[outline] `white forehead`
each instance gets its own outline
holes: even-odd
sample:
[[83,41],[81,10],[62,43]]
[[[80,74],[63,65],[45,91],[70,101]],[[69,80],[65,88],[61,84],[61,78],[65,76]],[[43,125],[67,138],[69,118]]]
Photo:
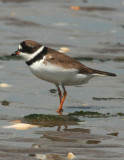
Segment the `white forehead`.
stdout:
[[23,46],[19,45],[19,49],[22,49],[22,47]]

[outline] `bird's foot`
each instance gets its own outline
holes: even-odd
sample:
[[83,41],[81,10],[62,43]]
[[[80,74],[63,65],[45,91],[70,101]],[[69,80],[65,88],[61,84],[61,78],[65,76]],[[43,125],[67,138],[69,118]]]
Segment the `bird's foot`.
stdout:
[[63,111],[64,110],[62,108],[55,111],[58,113],[64,112]]

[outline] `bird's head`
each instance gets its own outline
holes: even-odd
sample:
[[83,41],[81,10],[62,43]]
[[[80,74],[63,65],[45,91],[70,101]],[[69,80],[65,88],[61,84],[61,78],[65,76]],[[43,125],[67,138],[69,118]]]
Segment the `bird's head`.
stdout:
[[18,48],[16,52],[15,50],[15,52],[11,54],[12,56],[19,55],[26,61],[28,61],[34,57],[36,56],[36,54],[40,52],[40,49],[41,51],[43,47],[40,43],[30,40],[26,40],[20,43]]

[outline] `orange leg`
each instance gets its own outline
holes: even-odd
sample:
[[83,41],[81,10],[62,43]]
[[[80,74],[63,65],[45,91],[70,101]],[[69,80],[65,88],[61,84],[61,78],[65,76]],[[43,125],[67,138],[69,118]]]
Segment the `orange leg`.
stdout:
[[61,105],[62,98],[62,94],[60,89],[58,85],[56,85],[58,90],[58,94],[60,99],[60,103]]
[[67,93],[64,86],[62,85],[64,91],[62,100],[61,101],[60,105],[57,111],[55,111],[59,113],[63,111],[63,108],[62,107],[64,102],[67,95]]

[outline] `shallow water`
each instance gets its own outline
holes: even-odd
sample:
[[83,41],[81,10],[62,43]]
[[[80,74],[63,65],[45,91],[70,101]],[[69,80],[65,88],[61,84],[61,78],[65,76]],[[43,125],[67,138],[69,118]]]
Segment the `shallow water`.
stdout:
[[[123,55],[124,48],[124,1],[122,0],[99,0],[77,1],[67,0],[59,1],[55,0],[39,1],[34,2],[29,0],[25,1],[19,0],[4,0],[0,2],[0,53],[0,83],[6,83],[12,86],[7,88],[0,87],[0,102],[4,100],[11,102],[8,106],[5,106],[0,103],[0,160],[21,159],[36,159],[36,156],[28,156],[31,154],[47,154],[52,153],[58,155],[64,160],[68,152],[71,152],[75,154],[77,160],[101,160],[105,159],[122,160],[124,157],[124,129],[123,125],[124,117],[94,118],[83,118],[83,121],[78,124],[59,125],[47,126],[45,127],[41,126],[27,130],[18,131],[18,130],[2,128],[4,126],[8,126],[12,120],[22,119],[26,115],[37,113],[57,115],[56,110],[59,104],[59,99],[56,91],[54,94],[49,91],[52,89],[56,89],[54,85],[40,80],[36,78],[31,74],[24,61],[11,59],[5,57],[17,49],[19,43],[26,39],[30,39],[38,41],[48,46],[58,50],[62,47],[70,48],[70,51],[66,54],[77,59],[82,63],[88,66],[96,69],[108,71],[116,73],[118,77],[106,77],[94,78],[87,85],[67,87],[68,96],[64,104],[64,110],[63,115],[77,111],[89,111],[114,114],[119,113],[124,113],[124,93],[123,89],[124,79],[124,53]],[[85,7],[83,10],[76,11],[69,8],[72,6],[88,6],[94,8],[88,11]],[[113,10],[101,10],[97,7],[109,7]],[[115,137],[111,133],[117,133]]]

